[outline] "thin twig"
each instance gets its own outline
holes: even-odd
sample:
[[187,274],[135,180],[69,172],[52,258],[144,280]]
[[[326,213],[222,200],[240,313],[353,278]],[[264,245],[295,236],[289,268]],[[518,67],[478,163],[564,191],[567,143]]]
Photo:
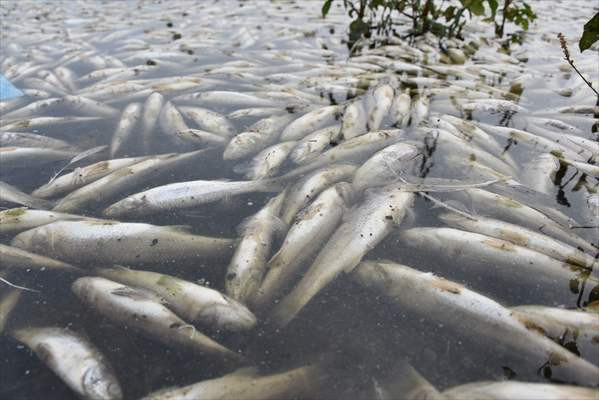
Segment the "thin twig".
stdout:
[[583,80],[593,91],[599,98],[599,93],[592,85],[580,72],[576,67],[574,64],[573,60],[571,59],[569,51],[567,45],[565,36],[561,33],[561,32],[557,35],[560,41],[561,46],[563,50],[564,54],[566,60],[576,72]]

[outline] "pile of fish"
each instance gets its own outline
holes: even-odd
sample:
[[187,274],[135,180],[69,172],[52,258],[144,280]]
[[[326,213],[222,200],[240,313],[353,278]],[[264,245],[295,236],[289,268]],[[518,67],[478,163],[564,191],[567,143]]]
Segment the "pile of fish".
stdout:
[[[23,346],[31,350],[68,388],[55,398],[74,394],[85,399],[251,399],[318,398],[439,399],[598,399],[599,393],[599,175],[598,108],[587,86],[562,61],[554,32],[531,31],[510,53],[482,33],[486,26],[475,20],[464,29],[465,41],[420,37],[412,43],[394,37],[378,47],[364,46],[349,58],[342,38],[347,18],[339,6],[323,22],[317,4],[254,2],[202,3],[193,8],[186,2],[152,3],[102,3],[65,1],[30,4],[3,1],[0,10],[9,23],[2,30],[0,70],[25,95],[0,102],[0,342],[12,355],[3,360],[0,398],[51,392],[47,387],[32,390],[15,381],[30,373],[8,374],[9,362],[32,363]],[[331,337],[348,338],[353,313],[341,310],[346,301],[355,301],[362,318],[376,320],[391,337],[430,326],[441,331],[384,351],[403,355],[390,363],[379,358],[377,335],[357,326],[353,343]],[[434,352],[441,371],[454,361],[438,351],[445,340],[459,339],[451,354],[477,358],[473,380],[459,374],[441,379],[419,354]],[[159,378],[161,368],[139,356],[148,350],[182,364],[173,382]],[[596,59],[581,56],[577,67],[597,85]],[[327,328],[328,345],[321,345],[318,325],[338,315],[345,321]],[[550,20],[556,11],[537,1],[539,20]],[[539,62],[530,51],[545,46],[558,48]],[[138,350],[123,349],[123,338],[132,335]],[[351,353],[367,367],[344,366]],[[299,343],[284,337],[303,337],[307,348],[287,349]],[[128,384],[143,375],[146,382]]]

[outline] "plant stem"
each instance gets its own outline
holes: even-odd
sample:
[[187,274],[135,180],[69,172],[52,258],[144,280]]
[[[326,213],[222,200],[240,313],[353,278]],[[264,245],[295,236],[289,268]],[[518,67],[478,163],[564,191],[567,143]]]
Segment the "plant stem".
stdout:
[[504,29],[506,18],[506,12],[510,5],[511,1],[512,0],[505,0],[504,5],[502,12],[502,20],[501,25],[498,32],[497,28],[498,28],[496,24],[496,35],[500,38],[502,38],[504,34]]
[[567,45],[565,36],[560,32],[558,35],[562,49],[564,53],[564,56],[566,60],[575,71],[599,98],[599,93],[592,85],[592,83],[587,80],[580,72],[576,67],[574,64],[573,60],[571,59],[569,51]]

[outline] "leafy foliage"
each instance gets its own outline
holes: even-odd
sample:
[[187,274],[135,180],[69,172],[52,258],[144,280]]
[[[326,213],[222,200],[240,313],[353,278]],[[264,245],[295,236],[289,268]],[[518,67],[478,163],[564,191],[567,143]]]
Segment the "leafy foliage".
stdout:
[[[448,5],[445,0],[342,0],[344,7],[352,20],[349,27],[349,40],[348,44],[351,48],[361,37],[369,38],[374,33],[381,35],[398,35],[396,28],[403,23],[399,16],[407,17],[411,22],[411,27],[406,36],[413,37],[430,32],[441,38],[462,38],[461,33],[464,26],[474,16],[484,17],[483,21],[495,24],[496,37],[503,37],[506,21],[511,22],[527,31],[530,24],[536,17],[530,6],[523,0],[462,0]],[[325,0],[322,9],[322,14],[325,18],[329,12],[334,0]]]
[[599,40],[599,12],[593,16],[584,26],[583,34],[579,42],[579,47],[581,52],[591,47],[595,42]]

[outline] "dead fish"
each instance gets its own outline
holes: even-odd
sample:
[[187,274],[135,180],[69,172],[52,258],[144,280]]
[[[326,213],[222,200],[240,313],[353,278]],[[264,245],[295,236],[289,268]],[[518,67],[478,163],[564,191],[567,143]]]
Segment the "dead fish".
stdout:
[[571,280],[583,279],[590,275],[588,271],[579,267],[556,260],[546,255],[501,239],[457,229],[441,227],[442,228],[411,228],[400,233],[401,242],[410,247],[440,255],[462,265],[474,274],[486,274],[490,277],[516,283],[521,287],[537,287],[542,284],[544,292],[568,293]]
[[25,193],[21,191],[15,187],[4,182],[0,181],[0,205],[20,205],[29,207],[34,208],[43,209],[47,209],[52,207],[52,203],[48,201],[41,199],[36,198]]
[[242,223],[240,229],[241,237],[236,247],[235,252],[228,266],[225,281],[226,293],[234,299],[246,304],[255,296],[262,281],[271,247],[276,235],[286,231],[286,226],[278,217],[285,194],[284,191],[268,201],[262,209]]
[[367,158],[375,152],[392,144],[401,140],[404,134],[403,130],[381,130],[367,133],[342,142],[319,155],[306,164],[296,168],[281,176],[281,179],[289,179],[303,175],[316,169],[330,164],[342,162],[357,162]]
[[381,127],[383,120],[391,108],[394,98],[394,89],[388,84],[382,84],[374,89],[370,98],[367,94],[367,107],[366,112],[367,116],[368,131],[381,129]]
[[516,399],[539,400],[596,400],[599,395],[599,391],[596,389],[563,384],[554,384],[523,382],[511,380],[502,382],[488,381],[476,382],[453,387],[443,392],[447,399],[462,400],[478,400],[482,399],[495,400],[512,400]]
[[125,223],[102,220],[92,221],[60,221],[41,226],[18,234],[12,241],[12,246],[76,264],[108,265],[116,263],[127,265],[136,265],[150,263],[170,263],[201,258],[213,258],[230,254],[233,241],[229,239],[209,237],[191,234],[183,228],[171,226],[160,226],[142,223]]
[[223,160],[234,160],[247,157],[255,154],[261,150],[276,142],[276,141],[284,127],[288,125],[295,117],[289,114],[282,115],[277,115],[262,119],[253,124],[245,131],[238,134],[232,138],[225,148],[223,155]]
[[110,150],[110,155],[112,159],[120,152],[124,144],[130,140],[132,132],[135,128],[141,116],[142,106],[140,103],[130,103],[123,111],[120,119],[111,141]]
[[319,155],[333,142],[337,142],[340,138],[340,125],[338,124],[317,130],[301,139],[290,153],[289,157],[295,164],[303,164],[310,161],[315,157]]
[[195,105],[204,105],[214,107],[230,106],[237,107],[275,107],[280,106],[279,102],[275,100],[258,97],[258,96],[246,93],[230,91],[207,91],[188,94],[178,96],[172,100],[176,102],[191,103]]
[[77,215],[60,213],[50,211],[29,209],[25,207],[21,207],[19,208],[14,208],[2,211],[0,211],[0,235],[10,234],[14,234],[39,226],[60,220],[75,220],[86,219],[86,217]]
[[412,102],[410,116],[410,125],[415,127],[419,126],[422,122],[427,120],[429,112],[430,104],[429,96],[428,92],[423,92],[416,97]]
[[143,143],[143,151],[147,154],[151,147],[153,136],[153,132],[157,123],[160,113],[165,101],[164,97],[159,92],[151,93],[143,104],[143,111],[141,117],[141,132]]
[[395,225],[400,223],[407,211],[412,205],[415,195],[411,193],[403,192],[397,185],[389,185],[366,193],[364,201],[348,214],[344,222],[334,233],[320,252],[308,271],[294,288],[272,311],[271,318],[277,326],[286,326],[312,298],[332,281],[342,272],[349,273],[361,260],[364,256],[389,234]]
[[344,181],[349,181],[357,169],[356,166],[349,164],[332,164],[332,165],[319,169],[308,174],[302,178],[287,190],[287,192],[282,209],[281,219],[288,225],[290,225],[298,212],[314,199],[325,189],[337,182]]
[[140,216],[154,214],[166,210],[173,211],[193,208],[205,204],[211,203],[242,194],[257,192],[279,192],[282,183],[278,180],[264,180],[255,181],[237,181],[201,180],[175,183],[157,187],[131,195],[113,204],[104,210],[104,215],[111,218]]
[[341,106],[326,106],[309,112],[298,118],[285,127],[281,134],[281,141],[294,141],[299,140],[312,133],[329,125],[336,123],[340,118]]
[[419,149],[413,145],[408,143],[399,142],[388,146],[376,153],[362,164],[357,170],[354,175],[352,183],[357,192],[369,187],[381,186],[392,183],[399,180],[400,175],[408,169],[411,161],[421,154]]
[[244,331],[252,329],[256,324],[256,317],[243,305],[235,300],[224,295],[216,290],[185,280],[169,275],[148,271],[135,270],[122,267],[110,268],[112,269],[102,268],[96,270],[98,275],[111,280],[131,286],[144,288],[153,292],[160,296],[175,313],[191,323],[198,323],[216,330],[237,331]]
[[236,132],[235,127],[230,123],[226,117],[214,111],[198,107],[187,107],[183,106],[178,108],[183,116],[191,120],[200,128],[216,134],[222,135],[226,137],[232,137]]
[[352,278],[369,289],[382,294],[405,311],[410,311],[433,321],[448,326],[489,349],[500,349],[497,355],[501,355],[501,349],[519,357],[523,363],[536,370],[541,366],[546,365],[551,368],[553,377],[582,384],[595,385],[599,382],[599,368],[582,359],[528,327],[512,316],[512,312],[493,300],[468,289],[460,284],[397,263],[368,261],[360,264],[352,274]]
[[394,400],[398,399],[413,400],[443,400],[447,398],[441,393],[405,360],[403,360],[394,367],[389,377],[382,381],[374,380],[375,400]]
[[368,132],[366,111],[361,100],[354,100],[346,106],[343,112],[342,122],[340,135],[345,139],[350,139],[367,133]]
[[221,357],[228,361],[237,361],[241,359],[240,355],[232,351],[203,334],[177,316],[160,302],[159,298],[150,294],[142,289],[132,287],[100,277],[84,277],[76,280],[71,286],[73,292],[84,303],[109,319],[137,330],[168,345],[178,345],[202,354]]
[[29,347],[60,379],[83,399],[94,400],[118,400],[123,398],[122,391],[114,372],[104,355],[90,342],[83,336],[68,329],[55,327],[28,327],[15,330],[11,333],[15,338]]
[[566,165],[574,167],[582,173],[599,179],[599,166],[593,164],[581,162],[573,160],[569,160],[562,157],[560,161]]
[[46,136],[31,133],[3,131],[0,134],[0,146],[5,147],[29,147],[68,151],[76,151],[75,148],[65,141]]
[[561,344],[570,341],[575,345],[579,353],[584,357],[588,355],[587,351],[589,347],[595,347],[595,357],[598,353],[597,342],[599,338],[599,314],[592,313],[577,309],[568,309],[553,307],[530,305],[524,305],[511,308],[515,316],[525,324],[538,331],[542,334]]
[[456,214],[443,214],[438,217],[450,226],[493,237],[513,243],[547,255],[555,259],[591,270],[597,265],[596,260],[592,257],[574,247],[561,242],[543,234],[517,225],[486,217],[476,216],[474,220],[468,219]]
[[257,368],[244,368],[223,376],[183,387],[166,388],[149,394],[142,400],[193,400],[200,399],[227,400],[231,399],[240,400],[274,400],[284,398],[296,398],[311,397],[318,394],[319,384],[324,374],[319,365],[307,365],[293,369],[268,375],[259,375]]
[[280,248],[271,258],[266,266],[266,274],[251,302],[255,307],[262,310],[272,305],[276,297],[280,295],[282,290],[297,276],[306,261],[317,252],[338,226],[347,207],[352,203],[354,192],[353,187],[344,181],[333,185],[321,193],[304,209],[296,216]]
[[59,150],[46,148],[26,147],[0,147],[0,162],[3,168],[13,168],[32,167],[32,168],[57,161],[67,160],[80,153],[76,150]]
[[247,179],[254,180],[259,180],[272,177],[276,174],[281,166],[286,160],[289,154],[295,146],[297,142],[293,141],[289,141],[285,142],[281,142],[268,147],[257,154],[246,164],[239,164],[233,169],[237,173],[244,173]]
[[451,198],[458,200],[463,204],[476,210],[477,214],[491,217],[535,230],[576,247],[580,247],[586,252],[592,255],[596,254],[598,249],[588,242],[578,236],[572,231],[566,229],[543,213],[517,200],[505,195],[491,192],[483,189],[474,188],[456,192],[450,194]]
[[88,165],[89,166],[75,168],[71,173],[65,174],[40,187],[32,192],[32,196],[38,197],[44,199],[56,197],[72,192],[97,180],[106,176],[119,169],[133,165],[145,159],[144,157],[133,157],[131,158],[125,158],[102,161]]
[[1,244],[0,245],[0,265],[4,268],[13,268],[26,270],[27,269],[31,269],[43,271],[48,270],[78,271],[78,268],[64,262],[53,259],[39,254],[26,251],[17,247]]
[[18,131],[31,130],[69,124],[84,124],[99,120],[102,117],[85,117],[65,116],[63,117],[35,117],[27,119],[23,119],[5,124],[0,125],[0,129],[4,131]]
[[157,182],[162,177],[170,177],[173,173],[184,167],[201,161],[209,150],[205,149],[193,152],[178,154],[167,154],[149,158],[145,158],[134,164],[117,169],[114,172],[77,189],[66,196],[57,203],[53,210],[64,212],[74,212],[108,204],[121,196],[126,195],[147,185],[151,182]]

